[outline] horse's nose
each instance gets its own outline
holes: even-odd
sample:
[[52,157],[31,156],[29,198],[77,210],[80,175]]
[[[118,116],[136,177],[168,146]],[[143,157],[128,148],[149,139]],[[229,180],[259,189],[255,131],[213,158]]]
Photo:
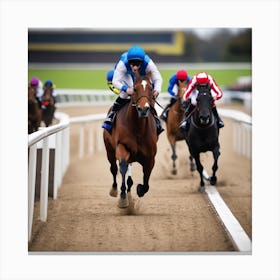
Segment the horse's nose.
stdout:
[[141,117],[146,117],[148,116],[148,112],[150,107],[148,103],[147,102],[143,108],[141,107],[136,108],[138,109],[138,116]]
[[210,115],[202,115],[201,114],[200,119],[201,124],[208,124],[210,119]]

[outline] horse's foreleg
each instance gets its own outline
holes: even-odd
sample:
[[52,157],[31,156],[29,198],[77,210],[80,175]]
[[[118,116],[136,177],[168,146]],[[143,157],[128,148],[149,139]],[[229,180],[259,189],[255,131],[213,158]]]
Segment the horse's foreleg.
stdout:
[[133,184],[132,176],[131,175],[132,165],[130,164],[128,165],[127,176],[128,174],[127,183],[127,188],[128,186],[127,192],[130,192],[131,190],[131,188]]
[[196,167],[192,156],[190,154],[189,159],[190,167],[190,171],[193,172],[196,170]]
[[142,164],[143,170],[143,186],[142,184],[138,184],[137,187],[137,195],[140,197],[142,197],[148,192],[149,188],[149,181],[150,175],[154,165],[155,160],[153,159],[155,158],[152,158],[147,160]]
[[205,185],[203,177],[203,167],[200,161],[200,155],[198,154],[194,156],[195,161],[197,169],[198,173],[199,171],[200,177],[200,192],[204,192],[205,190]]
[[116,178],[118,169],[115,158],[111,163],[111,165],[110,170],[113,176],[113,182],[112,187],[109,193],[111,196],[116,197],[117,197],[118,192],[117,189],[117,183]]
[[123,158],[122,158],[119,163],[120,171],[122,177],[121,194],[120,193],[119,207],[122,208],[128,207],[129,204],[126,192],[126,184],[125,179],[128,168],[128,164],[126,160]]
[[128,160],[130,155],[128,151],[126,149],[124,145],[120,144],[119,143],[116,149],[116,157],[119,162],[120,174],[121,172],[122,179],[121,192],[119,202],[119,207],[122,208],[128,207],[129,204],[128,199],[126,193],[126,183],[125,178],[126,180],[126,175],[128,168]]
[[212,170],[213,172],[211,177],[210,178],[210,183],[211,185],[215,185],[217,181],[216,172],[218,169],[218,159],[220,155],[219,146],[218,146],[211,152],[213,152],[214,162],[213,167],[212,165]]

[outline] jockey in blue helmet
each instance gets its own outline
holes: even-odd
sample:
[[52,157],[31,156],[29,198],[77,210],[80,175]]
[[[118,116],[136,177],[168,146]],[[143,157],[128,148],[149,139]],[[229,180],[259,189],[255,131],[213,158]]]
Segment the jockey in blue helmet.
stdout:
[[55,90],[56,86],[53,84],[52,80],[46,80],[44,84],[44,85],[43,89],[45,90],[47,88],[51,88],[52,95],[54,99],[54,103],[56,103],[56,94]]
[[[162,78],[156,66],[149,56],[145,52],[140,46],[133,46],[126,52],[122,54],[119,60],[116,64],[112,80],[112,84],[114,88],[120,90],[119,97],[115,101],[102,126],[104,128],[111,133],[113,122],[116,114],[125,104],[129,102],[130,98],[134,91],[133,85],[135,78],[135,72],[138,71],[141,75],[145,75],[149,72],[151,72],[151,78],[153,85],[154,90],[153,94],[156,99],[161,90],[162,82]],[[157,126],[157,131],[159,135],[164,129],[162,127],[159,119],[154,108],[152,108],[152,113],[155,118]]]

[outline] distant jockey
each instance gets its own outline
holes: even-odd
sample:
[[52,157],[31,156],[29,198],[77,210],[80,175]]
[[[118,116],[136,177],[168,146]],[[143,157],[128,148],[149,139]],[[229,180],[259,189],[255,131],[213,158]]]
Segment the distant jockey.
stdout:
[[[223,94],[222,90],[221,89],[216,83],[214,79],[208,74],[204,72],[199,72],[191,80],[183,97],[183,102],[186,102],[189,98],[191,99],[191,103],[189,107],[187,109],[184,115],[184,118],[180,125],[180,128],[187,131],[189,129],[191,113],[194,109],[196,105],[196,100],[198,92],[195,89],[199,90],[201,88],[206,88],[211,91],[212,97],[213,95],[214,100],[218,100],[222,98]],[[212,110],[217,122],[219,128],[225,127],[223,122],[219,116],[217,111],[215,102],[213,102],[213,105]]]

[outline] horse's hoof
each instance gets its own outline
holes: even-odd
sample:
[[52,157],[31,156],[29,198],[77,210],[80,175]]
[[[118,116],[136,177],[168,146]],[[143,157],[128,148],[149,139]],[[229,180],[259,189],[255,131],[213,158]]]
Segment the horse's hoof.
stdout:
[[211,185],[215,185],[217,181],[217,177],[216,176],[212,176],[211,178],[210,176],[210,183]]
[[173,169],[172,171],[172,175],[177,175],[177,169]]
[[120,196],[118,203],[118,207],[121,208],[127,208],[129,205],[129,201],[127,195],[125,198],[121,198]]
[[139,197],[143,197],[144,196],[146,192],[144,190],[144,186],[140,184],[138,184],[137,187],[137,194]]
[[205,186],[200,186],[199,190],[201,193],[205,193]]
[[196,170],[196,167],[194,163],[191,163],[190,167],[190,171],[193,172]]
[[114,188],[111,188],[110,193],[109,191],[110,196],[115,197],[117,197],[118,193],[118,190]]

